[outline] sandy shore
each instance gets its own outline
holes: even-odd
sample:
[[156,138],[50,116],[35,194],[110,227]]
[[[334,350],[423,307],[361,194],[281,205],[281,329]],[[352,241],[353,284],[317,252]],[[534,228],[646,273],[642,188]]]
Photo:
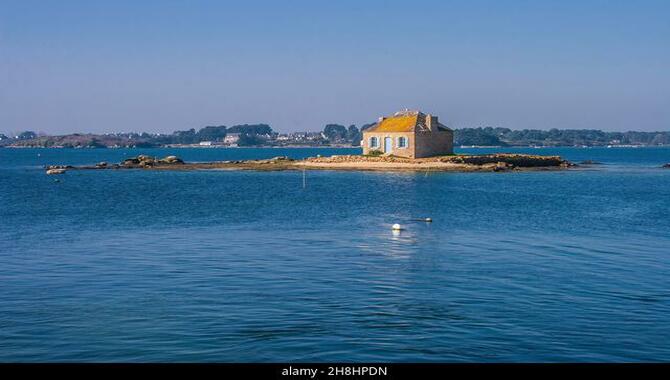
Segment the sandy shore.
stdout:
[[297,161],[294,165],[299,168],[314,170],[360,170],[395,171],[422,171],[426,170],[453,171],[472,171],[478,169],[484,169],[478,165],[474,165],[438,162],[423,162],[419,163],[403,162],[346,162],[325,162],[303,161]]

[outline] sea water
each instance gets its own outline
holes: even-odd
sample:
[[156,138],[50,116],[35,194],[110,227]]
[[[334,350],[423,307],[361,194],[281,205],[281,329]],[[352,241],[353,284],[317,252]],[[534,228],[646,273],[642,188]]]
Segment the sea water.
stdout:
[[[592,160],[602,164],[567,171],[487,173],[309,171],[303,172],[93,170],[46,176],[42,165],[112,163],[139,154],[180,156],[187,161],[202,161],[360,153],[359,149],[239,149],[0,149],[0,361],[203,361],[522,361],[669,361],[670,351],[670,170],[659,167],[670,160],[670,148],[460,149],[472,153],[508,151],[562,156],[573,161]],[[405,229],[397,233],[390,228],[396,222]],[[414,221],[430,216],[432,223]]]

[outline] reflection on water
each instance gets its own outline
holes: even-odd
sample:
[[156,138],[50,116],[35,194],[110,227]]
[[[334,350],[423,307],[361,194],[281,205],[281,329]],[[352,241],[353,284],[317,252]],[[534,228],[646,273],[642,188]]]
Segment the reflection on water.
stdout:
[[[406,228],[399,230],[393,230],[389,228],[385,234],[389,239],[378,247],[379,252],[394,258],[408,258],[416,248],[416,235]],[[382,240],[379,236],[376,240]]]

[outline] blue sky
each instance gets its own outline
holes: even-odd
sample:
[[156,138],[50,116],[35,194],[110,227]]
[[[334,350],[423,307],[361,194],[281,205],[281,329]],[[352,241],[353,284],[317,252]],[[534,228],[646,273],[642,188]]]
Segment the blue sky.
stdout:
[[361,124],[403,108],[420,109],[437,115],[451,127],[498,126],[512,128],[594,128],[606,130],[670,130],[670,1],[280,1],[60,1],[0,0],[0,131],[10,132],[28,129],[50,133],[134,131],[168,132],[211,125],[267,122],[277,131],[320,130],[325,123]]

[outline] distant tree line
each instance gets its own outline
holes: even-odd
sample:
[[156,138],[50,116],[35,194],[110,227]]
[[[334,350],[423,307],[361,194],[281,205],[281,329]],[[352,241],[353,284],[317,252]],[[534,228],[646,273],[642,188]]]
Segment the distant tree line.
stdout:
[[222,126],[207,126],[197,131],[193,128],[185,131],[176,131],[170,135],[162,135],[152,138],[157,145],[180,144],[195,144],[203,141],[222,142],[228,134],[239,134],[240,139],[237,145],[260,145],[272,137],[275,133],[269,125],[265,124],[246,124],[242,125],[237,125],[230,127]]
[[[591,130],[585,129],[579,130],[569,129],[561,130],[557,129],[543,130],[532,129],[512,130],[508,128],[483,127],[478,128],[463,128],[454,130],[454,144],[459,145],[498,146],[581,146],[624,145],[670,145],[670,132],[606,132],[599,130]],[[350,143],[355,146],[360,145],[362,134],[365,130],[375,125],[375,123],[364,124],[359,130],[354,124],[348,127],[337,124],[327,124],[324,129],[323,134],[331,143]]]
[[360,142],[361,138],[361,132],[355,125],[351,125],[348,127],[338,124],[327,124],[324,128],[323,133],[324,137],[329,141],[335,143],[356,143]]
[[454,134],[454,141],[456,145],[503,146],[591,146],[614,145],[670,145],[670,132],[606,132],[598,130],[581,129],[583,130],[568,129],[562,130],[558,129],[542,130],[531,129],[517,130],[502,128],[488,127],[484,128],[471,128],[455,129]]
[[9,145],[44,147],[120,147],[152,147],[181,144],[195,144],[205,141],[220,142],[224,140],[227,135],[232,133],[239,134],[238,146],[264,145],[276,134],[268,124],[244,124],[230,127],[222,126],[207,126],[197,130],[193,128],[188,130],[176,131],[170,134],[130,133],[96,134],[84,134],[76,133],[67,135],[53,136],[40,135],[31,131],[25,131],[10,137],[0,134],[0,146]]
[[328,141],[334,143],[349,143],[353,146],[359,146],[362,138],[362,133],[367,129],[376,124],[375,123],[363,124],[360,129],[353,124],[348,127],[338,124],[328,124],[324,127],[323,134]]

